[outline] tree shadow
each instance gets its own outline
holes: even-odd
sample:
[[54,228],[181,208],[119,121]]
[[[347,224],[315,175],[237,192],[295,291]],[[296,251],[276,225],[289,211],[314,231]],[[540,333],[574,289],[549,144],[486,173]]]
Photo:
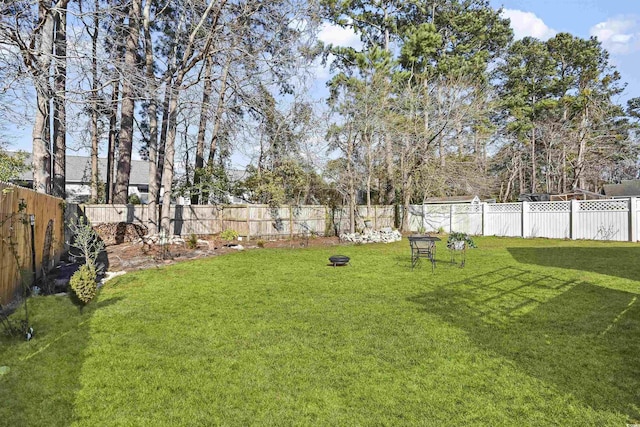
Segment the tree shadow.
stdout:
[[531,264],[592,272],[634,280],[640,279],[640,263],[635,261],[640,258],[640,246],[634,247],[596,247],[588,248],[571,246],[573,247],[537,247],[520,247],[506,248],[516,261],[523,264]]
[[640,302],[637,294],[610,289],[585,282],[561,279],[523,269],[507,267],[437,288],[433,291],[412,297],[410,301],[420,304],[425,311],[437,315],[447,322],[466,332],[470,340],[478,347],[490,353],[495,353],[515,362],[519,369],[531,376],[554,386],[568,395],[574,396],[594,409],[624,413],[632,420],[640,420],[640,318]]
[[82,387],[81,373],[90,339],[91,320],[96,311],[116,304],[124,297],[111,297],[96,301],[86,306],[82,313],[67,297],[49,296],[29,299],[30,309],[30,323],[35,331],[35,337],[28,342],[0,337],[0,365],[7,365],[11,370],[0,378],[0,399],[3,403],[0,407],[0,424],[17,426],[38,425],[73,425],[76,394]]

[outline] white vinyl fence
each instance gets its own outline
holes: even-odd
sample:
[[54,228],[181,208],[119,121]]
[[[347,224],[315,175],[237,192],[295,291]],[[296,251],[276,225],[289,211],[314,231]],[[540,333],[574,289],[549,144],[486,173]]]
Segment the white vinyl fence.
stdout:
[[466,205],[458,204],[412,205],[408,213],[411,232],[434,232],[439,230],[463,232],[475,235],[486,235],[520,237],[540,237],[566,239],[582,239],[624,241],[640,241],[640,204],[636,198],[629,199],[552,202],[533,202]]

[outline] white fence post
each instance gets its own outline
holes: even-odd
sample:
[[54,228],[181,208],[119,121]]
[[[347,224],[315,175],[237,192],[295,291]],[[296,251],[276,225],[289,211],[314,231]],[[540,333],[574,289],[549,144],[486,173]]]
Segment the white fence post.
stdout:
[[484,236],[486,235],[488,220],[488,203],[483,201],[482,206],[482,235]]
[[637,211],[638,207],[637,202],[637,198],[632,196],[629,200],[629,239],[632,243],[638,241],[638,232],[637,225],[638,227],[637,218]]
[[449,233],[453,232],[453,221],[454,209],[454,205],[452,204],[450,204],[449,208]]
[[529,212],[530,208],[529,206],[529,202],[524,201],[522,202],[521,217],[521,236],[524,238],[530,237],[530,217]]
[[577,200],[573,199],[571,202],[570,228],[570,237],[573,241],[577,239],[578,231],[578,218],[579,204]]

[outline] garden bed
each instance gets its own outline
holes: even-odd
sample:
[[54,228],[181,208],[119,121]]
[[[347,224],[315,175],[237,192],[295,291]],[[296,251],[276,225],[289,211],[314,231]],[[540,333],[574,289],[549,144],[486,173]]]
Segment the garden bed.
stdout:
[[157,245],[147,245],[139,243],[123,243],[105,247],[108,259],[108,271],[135,271],[180,262],[217,256],[229,253],[237,252],[240,247],[244,250],[250,250],[264,248],[293,248],[331,246],[340,245],[338,237],[315,237],[307,239],[259,240],[261,239],[226,241],[218,239],[207,238],[201,239],[204,243],[200,243],[194,248],[189,248],[187,244]]

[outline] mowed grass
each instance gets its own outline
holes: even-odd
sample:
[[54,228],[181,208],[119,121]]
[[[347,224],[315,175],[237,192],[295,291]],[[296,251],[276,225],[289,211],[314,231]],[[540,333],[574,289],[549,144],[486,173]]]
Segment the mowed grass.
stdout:
[[[37,336],[30,342],[0,340],[0,366],[9,366],[10,372],[0,378],[0,425],[158,426],[163,425],[351,425],[623,426],[640,419],[640,245],[622,243],[476,238],[479,248],[468,251],[465,269],[450,264],[444,242],[440,243],[435,275],[426,262],[412,271],[407,240],[393,244],[283,250],[255,250],[121,276],[108,283],[82,315],[65,297],[40,297],[29,300]],[[351,267],[327,267],[327,257],[337,253],[351,256]]]

